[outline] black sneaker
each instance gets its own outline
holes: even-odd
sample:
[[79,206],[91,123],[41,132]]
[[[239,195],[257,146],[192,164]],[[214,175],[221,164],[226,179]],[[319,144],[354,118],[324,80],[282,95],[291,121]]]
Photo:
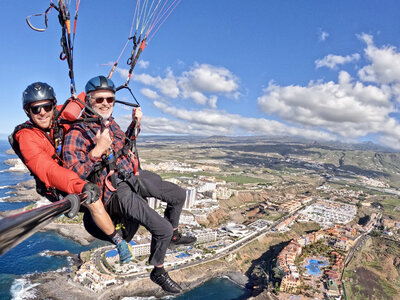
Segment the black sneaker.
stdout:
[[197,238],[193,236],[182,236],[182,234],[178,232],[177,234],[172,237],[170,244],[170,246],[188,245],[195,243],[197,240]]
[[155,283],[159,285],[163,290],[169,293],[173,293],[176,294],[181,292],[182,288],[174,281],[170,278],[167,272],[158,275],[154,274],[154,268],[150,275],[150,279]]

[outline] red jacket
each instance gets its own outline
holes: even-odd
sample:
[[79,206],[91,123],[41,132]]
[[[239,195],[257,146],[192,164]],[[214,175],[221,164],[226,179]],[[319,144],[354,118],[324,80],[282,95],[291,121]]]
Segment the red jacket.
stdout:
[[[80,179],[76,173],[61,166],[58,163],[53,157],[56,152],[54,147],[45,135],[44,131],[35,127],[33,128],[25,128],[20,130],[14,135],[14,139],[19,143],[20,151],[24,158],[26,166],[45,184],[47,188],[53,187],[68,194],[73,193],[81,193],[86,181]],[[65,134],[70,125],[63,125],[62,126]],[[51,130],[50,134],[51,138],[53,133]],[[61,105],[56,108],[60,109]]]

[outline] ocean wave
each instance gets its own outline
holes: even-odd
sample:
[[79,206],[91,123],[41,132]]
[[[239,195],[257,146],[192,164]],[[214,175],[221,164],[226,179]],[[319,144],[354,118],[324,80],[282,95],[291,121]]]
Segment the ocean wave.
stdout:
[[148,300],[157,299],[156,297],[152,296],[150,297],[125,297],[121,299],[123,300]]
[[36,298],[38,290],[34,288],[39,285],[39,283],[33,284],[28,280],[24,278],[19,278],[14,280],[11,286],[10,291],[13,300],[21,300],[32,299]]
[[52,272],[56,273],[60,273],[68,271],[69,268],[65,267],[64,267],[57,269]]
[[0,189],[5,189],[11,187],[8,185],[4,186],[0,186]]
[[6,196],[4,197],[0,197],[0,202],[5,202],[2,200],[4,200],[11,197],[12,196]]
[[[158,299],[158,298],[154,296],[149,296],[151,297],[125,297],[121,299],[123,300],[151,300]],[[176,296],[168,295],[162,298],[163,299],[172,299],[176,298]]]
[[37,255],[44,257],[50,257],[53,255],[49,254],[50,250],[45,250],[41,252]]

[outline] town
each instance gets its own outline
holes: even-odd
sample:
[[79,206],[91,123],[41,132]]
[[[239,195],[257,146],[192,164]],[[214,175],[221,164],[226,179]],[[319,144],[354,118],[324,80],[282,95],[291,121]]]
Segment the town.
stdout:
[[[397,294],[396,286],[391,284],[383,273],[373,273],[382,270],[381,261],[390,271],[400,267],[398,245],[400,241],[400,206],[396,168],[394,163],[386,165],[384,174],[381,164],[374,168],[361,168],[374,160],[374,153],[365,151],[356,157],[361,161],[354,160],[354,152],[290,142],[257,141],[251,146],[252,139],[229,143],[226,139],[188,140],[172,141],[147,138],[140,150],[142,167],[160,174],[165,179],[177,184],[186,190],[186,199],[180,221],[180,227],[184,234],[196,236],[198,241],[192,246],[172,248],[168,250],[164,266],[174,274],[196,274],[196,278],[208,279],[223,274],[227,267],[248,277],[246,288],[255,296],[260,294],[266,299],[365,299],[376,293]],[[121,265],[115,248],[111,243],[79,254],[80,262],[72,267],[66,275],[68,285],[81,289],[82,293],[106,300],[115,291],[120,291],[139,283],[150,282],[144,295],[151,295],[155,292],[148,277],[152,267],[148,263],[151,236],[144,228],[140,228],[130,243],[135,257],[130,263]],[[381,276],[382,287],[376,284],[370,290],[364,285],[364,291],[358,288],[363,285],[360,276]],[[155,198],[147,198],[148,205],[163,215],[166,204]],[[396,158],[388,152],[385,160]],[[18,162],[12,161],[12,168],[18,168]],[[226,267],[220,267],[220,262],[226,262]],[[219,271],[209,272],[217,266]],[[201,274],[206,269],[210,274]],[[181,151],[175,151],[178,144]],[[130,295],[136,291],[129,290]]]
[[[229,221],[216,227],[208,228],[202,223],[213,212],[218,210],[223,202],[242,193],[236,185],[211,176],[188,177],[183,174],[202,171],[198,168],[172,161],[146,166],[154,171],[178,172],[183,175],[168,179],[186,188],[186,200],[180,222],[185,228],[186,234],[197,236],[197,243],[192,247],[179,247],[168,251],[165,264],[166,268],[173,269],[198,265],[230,254],[238,248],[262,235],[278,234],[289,231],[294,222],[302,223],[311,222],[318,224],[320,229],[302,236],[292,241],[280,251],[276,258],[269,279],[269,288],[285,300],[284,295],[300,293],[314,299],[344,299],[346,294],[342,279],[344,269],[351,259],[352,252],[363,243],[370,232],[384,223],[385,228],[400,229],[400,223],[383,217],[381,213],[372,214],[368,222],[362,225],[354,223],[360,201],[368,196],[364,191],[333,187],[326,183],[317,187],[314,193],[309,192],[277,194],[273,193],[256,203],[242,204],[241,211],[244,221],[240,223]],[[130,242],[135,258],[130,264],[119,265],[117,251],[111,246],[106,246],[84,254],[84,263],[73,276],[73,281],[82,285],[93,292],[100,292],[108,287],[147,276],[152,267],[147,264],[147,258],[150,252],[150,236],[145,232],[137,236]],[[165,205],[159,199],[150,198],[147,203],[162,215]],[[258,184],[247,184],[246,189],[254,192],[261,189],[272,191],[274,187],[262,187]],[[396,230],[385,233],[393,235]],[[365,185],[369,182],[362,178]],[[378,186],[375,179],[374,186]]]

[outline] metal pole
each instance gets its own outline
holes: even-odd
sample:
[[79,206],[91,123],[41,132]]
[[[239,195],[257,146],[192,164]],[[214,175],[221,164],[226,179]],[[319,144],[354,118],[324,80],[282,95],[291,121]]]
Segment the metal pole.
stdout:
[[78,195],[72,194],[60,200],[44,206],[30,210],[11,216],[0,219],[0,256],[10,249],[29,237],[59,216],[67,212],[72,208],[74,209],[76,198],[80,199]]

